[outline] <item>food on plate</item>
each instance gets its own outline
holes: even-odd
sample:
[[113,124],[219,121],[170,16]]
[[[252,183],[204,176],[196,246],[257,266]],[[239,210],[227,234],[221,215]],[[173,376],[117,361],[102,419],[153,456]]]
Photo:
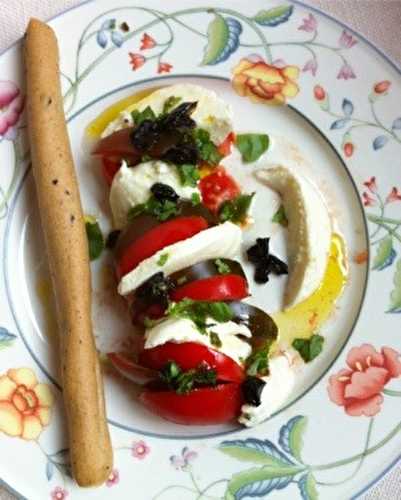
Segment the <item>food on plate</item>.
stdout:
[[70,454],[73,476],[80,486],[96,486],[106,481],[112,469],[112,450],[106,421],[102,382],[92,329],[91,312],[91,281],[87,241],[78,188],[65,121],[59,81],[58,52],[56,37],[49,26],[33,18],[29,23],[25,44],[26,71],[27,75],[28,123],[33,171],[52,278],[57,303],[61,350],[61,359],[64,399],[66,410],[70,443]]
[[323,278],[328,260],[332,231],[329,213],[322,195],[309,179],[284,167],[280,166],[274,168],[262,169],[257,172],[258,178],[263,181],[271,188],[280,194],[286,215],[288,219],[288,240],[289,274],[284,301],[285,307],[289,307],[303,301],[317,289]]
[[[119,373],[140,386],[139,401],[155,414],[179,424],[190,425],[222,424],[236,419],[245,426],[256,425],[280,409],[290,398],[303,364],[312,362],[324,348],[324,338],[316,330],[329,315],[346,282],[345,253],[341,237],[333,232],[330,214],[323,197],[313,182],[300,173],[283,167],[266,168],[265,161],[274,141],[265,133],[235,133],[232,108],[212,91],[193,84],[176,84],[142,94],[141,98],[122,101],[106,111],[87,128],[100,138],[92,152],[100,160],[106,183],[110,186],[110,204],[114,227],[105,244],[114,254],[118,293],[126,298],[133,326],[141,337],[140,347],[130,352],[109,352],[109,360]],[[244,233],[255,223],[252,214],[255,201],[274,195],[272,189],[280,195],[282,206],[279,219],[286,222],[288,260],[276,254],[274,235],[259,234],[252,245],[243,241]],[[287,282],[283,310],[270,312],[254,305],[252,294],[256,287],[263,287],[266,294],[273,293],[271,274]],[[258,188],[250,192],[232,173],[230,161],[234,156],[244,169],[255,168]],[[247,260],[253,265],[253,275],[247,275],[242,264]]]

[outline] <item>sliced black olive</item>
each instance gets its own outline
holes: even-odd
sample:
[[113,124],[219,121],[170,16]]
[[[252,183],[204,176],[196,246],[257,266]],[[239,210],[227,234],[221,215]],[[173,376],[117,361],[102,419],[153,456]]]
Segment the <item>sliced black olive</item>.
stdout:
[[266,237],[267,238],[257,238],[255,244],[247,250],[247,259],[255,265],[255,269],[254,278],[257,283],[268,283],[270,273],[273,273],[277,275],[288,274],[288,265],[275,256],[269,253],[269,244],[270,238]]
[[140,286],[135,292],[136,298],[142,301],[147,304],[157,303],[167,307],[168,301],[169,293],[175,288],[175,284],[169,277],[165,276],[163,272],[159,272],[153,275]]
[[[218,275],[219,274],[218,265],[215,260],[206,260],[179,271],[170,276],[178,286],[182,284]],[[247,278],[240,263],[236,261],[228,259],[219,259],[219,261],[229,269],[229,274],[235,274]]]
[[131,141],[136,150],[142,153],[146,153],[159,139],[162,132],[159,125],[157,121],[146,119],[141,124],[134,128],[131,134]]
[[266,384],[266,382],[258,377],[248,376],[244,382],[242,383],[241,388],[244,399],[245,402],[253,406],[259,406],[261,403],[261,396],[263,389]]
[[121,233],[121,230],[112,230],[108,235],[106,241],[106,248],[108,248],[110,250],[114,249],[114,248],[116,245],[119,237]]
[[179,105],[175,108],[167,115],[160,120],[160,124],[163,129],[194,128],[195,128],[196,124],[194,120],[190,116],[195,110],[197,106],[197,102],[184,102]]
[[160,183],[159,182],[152,185],[151,190],[152,193],[157,200],[162,201],[166,200],[174,202],[178,201],[179,197],[175,190],[170,186],[166,184]]
[[268,340],[273,341],[277,339],[278,333],[278,327],[272,318],[266,312],[261,309],[242,301],[233,301],[228,304],[234,315],[233,320],[248,327],[252,333],[252,340],[255,345],[259,344]]

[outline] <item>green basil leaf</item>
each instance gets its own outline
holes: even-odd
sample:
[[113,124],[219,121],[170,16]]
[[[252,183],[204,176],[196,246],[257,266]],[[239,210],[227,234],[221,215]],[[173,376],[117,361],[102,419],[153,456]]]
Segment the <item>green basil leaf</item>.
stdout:
[[245,194],[241,194],[232,200],[228,200],[223,202],[219,210],[219,217],[222,222],[231,221],[235,223],[245,223],[252,200],[255,193],[249,195]]
[[302,338],[294,339],[292,346],[298,351],[302,358],[306,363],[310,362],[318,356],[321,352],[323,348],[324,340],[322,336],[314,334],[310,338],[304,339]]
[[236,145],[240,152],[245,163],[250,163],[254,162],[259,159],[262,154],[268,149],[269,145],[269,136],[266,134],[250,134],[238,134],[236,137]]
[[140,111],[136,109],[131,112],[131,115],[134,122],[136,126],[140,125],[143,121],[148,120],[152,120],[153,122],[156,118],[155,114],[150,106],[148,106],[142,111]]
[[168,260],[169,258],[169,254],[167,253],[163,253],[165,254],[161,254],[157,262],[157,265],[160,266],[164,266]]
[[191,202],[193,206],[199,205],[201,203],[201,199],[199,193],[195,192],[196,193],[192,193],[191,198]]
[[85,217],[85,224],[87,237],[88,241],[89,251],[89,256],[91,261],[97,259],[101,254],[105,246],[104,238],[100,229],[98,222],[91,217]]
[[223,275],[228,274],[232,271],[231,270],[228,264],[226,263],[221,259],[216,259],[214,262],[216,266],[218,273]]
[[202,160],[212,165],[217,165],[223,157],[218,151],[218,149],[215,144],[211,141],[209,132],[205,130],[197,127],[194,131],[195,142]]
[[165,115],[171,112],[173,108],[177,106],[183,98],[176,96],[171,96],[164,102],[163,109],[163,115]]
[[287,227],[288,225],[288,220],[286,216],[285,210],[283,205],[280,205],[279,209],[276,212],[273,216],[272,218],[272,222],[282,225],[283,227]]

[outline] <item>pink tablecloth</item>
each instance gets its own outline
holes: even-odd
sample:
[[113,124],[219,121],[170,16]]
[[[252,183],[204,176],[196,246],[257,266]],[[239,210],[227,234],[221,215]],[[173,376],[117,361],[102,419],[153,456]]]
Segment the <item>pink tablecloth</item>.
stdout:
[[[304,0],[304,3],[315,6],[339,19],[363,34],[391,57],[401,66],[401,45],[400,41],[401,13],[401,0]],[[72,6],[79,4],[81,0],[0,0],[0,53],[23,34],[28,20],[32,15],[41,19],[48,19]],[[401,499],[401,465],[394,469],[381,481],[364,496],[364,500],[396,500]],[[15,500],[13,496],[0,487],[0,500]]]

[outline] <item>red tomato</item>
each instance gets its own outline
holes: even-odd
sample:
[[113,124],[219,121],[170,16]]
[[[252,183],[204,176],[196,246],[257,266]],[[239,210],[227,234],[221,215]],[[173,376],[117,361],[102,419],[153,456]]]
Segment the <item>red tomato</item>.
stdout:
[[220,352],[198,343],[192,342],[178,343],[168,342],[164,344],[150,349],[144,349],[139,356],[139,363],[154,370],[161,370],[170,361],[174,361],[185,371],[197,368],[200,364],[205,363],[211,368],[216,369],[218,381],[242,382],[245,376],[242,367],[236,363],[233,359]]
[[117,273],[119,279],[137,266],[141,262],[167,246],[191,237],[208,227],[208,223],[203,217],[193,216],[187,217],[179,217],[162,223],[148,231],[129,245],[122,254],[117,264]]
[[113,157],[103,157],[102,160],[102,168],[103,174],[109,186],[111,186],[113,179],[115,175],[119,169],[121,164],[121,160],[117,158]]
[[217,148],[219,153],[223,156],[228,156],[231,152],[232,145],[235,141],[235,132],[230,132],[232,133],[228,134],[224,141]]
[[240,194],[240,188],[232,176],[229,175],[223,167],[218,167],[210,174],[201,179],[199,186],[202,197],[202,201],[212,212],[216,213],[223,202],[234,198]]
[[133,129],[131,128],[125,128],[111,134],[100,140],[92,154],[104,156],[116,156],[120,158],[128,156],[129,157],[134,157],[138,160],[140,159],[141,155],[134,147],[131,141],[130,136]]
[[188,298],[195,300],[224,301],[225,300],[239,300],[249,296],[247,280],[241,276],[233,274],[228,274],[226,275],[218,275],[194,281],[184,285],[172,291],[171,295],[171,299],[176,302]]
[[107,355],[110,361],[114,367],[121,375],[130,380],[138,384],[145,384],[152,380],[159,378],[157,372],[147,367],[141,366],[135,363],[126,355],[122,353],[112,353],[108,353]]
[[167,420],[180,424],[189,425],[207,425],[218,424],[230,421],[239,414],[243,402],[240,385],[235,383],[227,383],[211,387],[201,388],[195,389],[187,394],[180,395],[172,391],[159,391],[147,389],[140,394],[139,398],[141,402],[153,412]]

